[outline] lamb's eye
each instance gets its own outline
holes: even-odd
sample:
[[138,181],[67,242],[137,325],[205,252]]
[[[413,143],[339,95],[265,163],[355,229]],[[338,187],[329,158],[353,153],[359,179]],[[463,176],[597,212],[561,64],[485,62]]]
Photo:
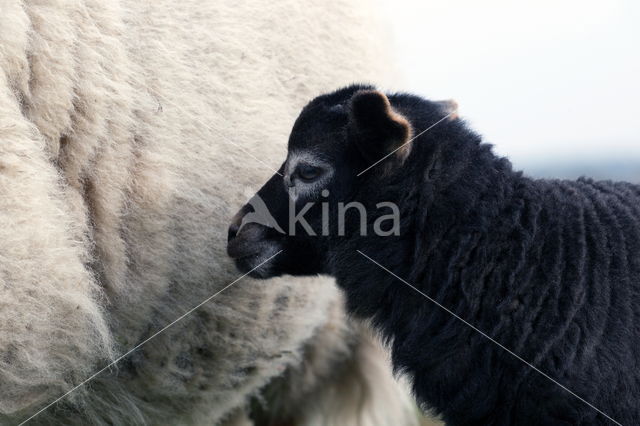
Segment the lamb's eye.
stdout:
[[318,167],[313,166],[306,164],[300,164],[297,168],[297,173],[300,178],[304,181],[308,182],[312,181],[316,179],[321,175],[322,169]]

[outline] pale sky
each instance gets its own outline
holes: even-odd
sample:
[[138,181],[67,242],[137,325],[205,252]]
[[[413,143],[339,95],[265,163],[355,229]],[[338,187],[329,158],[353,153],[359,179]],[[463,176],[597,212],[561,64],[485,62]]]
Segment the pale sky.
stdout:
[[420,94],[431,99],[453,98],[459,102],[461,115],[501,153],[522,166],[560,159],[595,161],[610,159],[640,160],[640,1],[542,0],[526,2],[501,0],[477,1],[470,0],[438,1],[386,0],[387,16],[391,21],[399,65],[406,79],[398,88]]

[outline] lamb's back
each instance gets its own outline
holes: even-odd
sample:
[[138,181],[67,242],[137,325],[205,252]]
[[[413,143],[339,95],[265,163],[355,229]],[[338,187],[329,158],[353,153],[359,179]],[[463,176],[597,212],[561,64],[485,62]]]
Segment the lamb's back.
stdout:
[[[640,186],[623,182],[595,181],[583,178],[576,181],[533,181],[536,193],[535,202],[539,208],[535,223],[528,224],[533,236],[530,240],[530,269],[514,277],[514,285],[520,286],[522,309],[516,308],[515,316],[520,315],[516,352],[528,354],[529,361],[622,424],[631,424],[633,419],[640,418],[640,408],[636,400],[640,392],[640,354],[637,350],[640,342]],[[522,392],[527,393],[539,391],[538,384],[559,394],[568,404],[556,404],[556,411],[566,410],[568,417],[580,418],[587,423],[606,419],[596,411],[538,374]]]

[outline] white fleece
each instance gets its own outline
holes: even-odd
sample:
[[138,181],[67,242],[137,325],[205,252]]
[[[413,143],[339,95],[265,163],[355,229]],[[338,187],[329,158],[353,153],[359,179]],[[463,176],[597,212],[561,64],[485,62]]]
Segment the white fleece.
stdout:
[[[385,85],[392,74],[384,33],[367,0],[298,1],[108,0],[0,0],[0,424],[18,423],[239,276],[225,253],[227,224],[245,200],[245,188],[256,189],[284,159],[288,132],[303,103],[321,93],[358,80]],[[290,402],[287,416],[303,424],[321,424],[323,413],[309,408],[313,401],[325,401],[326,424],[412,424],[414,415],[407,392],[391,378],[383,350],[364,350],[371,338],[345,319],[340,293],[323,279],[294,279],[290,277],[263,282],[245,278],[32,421],[43,424],[217,424],[223,420],[250,425],[247,402],[259,400],[273,419],[284,414],[271,408]],[[296,373],[306,374],[295,389],[268,385]],[[361,396],[358,402],[328,393],[345,383]],[[385,391],[362,391],[362,387],[384,386]]]

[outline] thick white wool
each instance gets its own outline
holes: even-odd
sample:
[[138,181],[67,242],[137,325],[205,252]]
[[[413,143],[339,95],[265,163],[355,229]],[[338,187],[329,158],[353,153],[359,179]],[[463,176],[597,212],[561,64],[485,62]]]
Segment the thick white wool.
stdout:
[[[227,223],[236,211],[284,158],[288,131],[303,103],[320,93],[356,81],[387,83],[389,66],[383,36],[366,0],[333,0],[322,2],[279,1],[125,0],[0,0],[0,424],[19,422],[240,275],[225,255]],[[323,279],[278,279],[265,282],[244,279],[113,367],[34,419],[33,423],[124,424],[251,424],[246,406],[253,397],[277,423],[291,418],[303,424],[412,424],[413,413],[406,391],[391,378],[384,354],[359,327],[352,327],[344,315],[340,293]],[[336,390],[355,397],[336,397]]]

